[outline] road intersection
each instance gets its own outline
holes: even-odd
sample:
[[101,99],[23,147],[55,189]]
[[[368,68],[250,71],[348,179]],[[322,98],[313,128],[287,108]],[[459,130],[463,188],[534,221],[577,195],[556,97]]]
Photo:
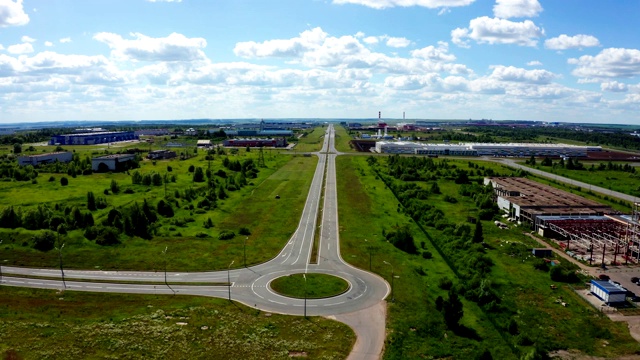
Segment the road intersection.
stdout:
[[[366,312],[361,311],[377,306],[389,293],[390,288],[387,282],[377,275],[356,268],[346,263],[340,255],[335,159],[339,154],[334,146],[335,136],[333,125],[329,125],[325,135],[322,150],[316,154],[319,159],[298,227],[291,238],[278,255],[268,262],[245,268],[208,272],[167,272],[166,276],[171,286],[163,285],[165,272],[122,271],[65,270],[63,283],[60,270],[10,267],[2,267],[3,276],[0,281],[1,285],[81,291],[153,294],[176,294],[228,298],[264,311],[295,315],[303,315],[306,305],[306,314],[312,316],[333,316],[360,313],[357,323],[366,322]],[[350,285],[346,292],[331,298],[306,300],[290,298],[278,294],[270,289],[270,282],[276,278],[292,274],[309,272],[333,275],[345,279]],[[310,264],[319,211],[322,212],[317,264]],[[372,329],[366,332],[357,331],[358,342],[370,344],[369,338],[380,339],[380,328]],[[356,358],[377,358],[381,352],[376,350],[364,353]],[[214,286],[201,285],[204,283],[218,283]],[[321,207],[323,184],[324,188],[324,201]],[[219,284],[226,284],[229,278],[231,286]],[[381,348],[383,344],[377,344],[376,348]]]

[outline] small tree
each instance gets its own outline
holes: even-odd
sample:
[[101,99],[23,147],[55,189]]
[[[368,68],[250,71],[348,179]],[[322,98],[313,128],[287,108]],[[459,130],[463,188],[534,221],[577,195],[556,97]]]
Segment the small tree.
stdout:
[[94,193],[90,191],[90,192],[87,193],[87,209],[91,211],[95,211],[97,209],[96,204],[96,202]]
[[455,329],[459,327],[459,323],[463,316],[463,305],[457,294],[453,288],[449,292],[449,296],[448,300],[443,303],[443,307],[442,309],[445,320],[445,322],[450,329]]
[[484,241],[483,230],[482,225],[480,220],[477,220],[475,225],[475,229],[472,241],[475,243],[480,243]]
[[118,184],[116,180],[114,179],[112,179],[110,186],[111,192],[115,194],[117,194],[118,193],[120,189]]
[[22,153],[22,144],[18,143],[14,143],[13,146],[14,150],[14,154],[18,154]]
[[68,184],[68,179],[66,177],[62,177],[60,180],[61,187],[62,186],[67,186]]
[[205,180],[204,177],[204,173],[202,168],[201,167],[197,167],[195,170],[193,177],[193,181],[196,182],[202,182]]

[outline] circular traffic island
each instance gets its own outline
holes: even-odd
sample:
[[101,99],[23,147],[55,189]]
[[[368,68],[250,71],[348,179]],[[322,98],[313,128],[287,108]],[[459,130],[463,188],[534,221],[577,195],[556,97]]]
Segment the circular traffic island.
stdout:
[[[299,273],[273,279],[270,284],[271,289],[277,293],[284,296],[296,298],[305,298],[312,299],[333,297],[341,294],[347,291],[350,285],[347,281],[339,277],[325,274],[315,273],[311,273],[303,274]],[[306,276],[306,285],[304,276],[302,275]]]

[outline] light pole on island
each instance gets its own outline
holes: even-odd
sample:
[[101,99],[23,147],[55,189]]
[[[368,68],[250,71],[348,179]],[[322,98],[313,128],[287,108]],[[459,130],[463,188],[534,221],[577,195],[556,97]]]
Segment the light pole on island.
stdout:
[[307,315],[307,283],[306,274],[303,274],[304,282],[304,316],[306,319]]
[[246,266],[246,242],[248,239],[248,237],[245,237],[243,245],[244,262],[244,267],[246,268],[247,264]]
[[392,264],[386,261],[384,261],[382,262],[390,266],[391,266],[392,271],[391,276],[391,294],[392,298],[391,300],[393,303],[395,299],[394,296],[394,268]]
[[[2,264],[0,261],[0,284],[2,281]],[[0,245],[2,244],[3,240],[0,239]]]
[[62,280],[64,288],[66,289],[66,284],[64,276],[63,264],[62,259],[62,249],[63,249],[65,245],[64,243],[58,248],[59,254],[59,262],[61,273]]
[[231,300],[231,289],[230,272],[230,268],[233,264],[235,260],[234,260],[229,264],[228,269],[228,298],[230,302]]

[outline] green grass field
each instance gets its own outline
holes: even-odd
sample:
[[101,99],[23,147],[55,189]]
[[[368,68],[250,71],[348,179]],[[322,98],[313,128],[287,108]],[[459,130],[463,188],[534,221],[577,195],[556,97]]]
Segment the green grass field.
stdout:
[[320,151],[322,147],[326,130],[326,126],[314,127],[311,132],[304,136],[299,139],[297,145],[292,149],[296,152],[313,152]]
[[[101,246],[84,238],[81,230],[71,231],[60,239],[66,244],[64,254],[65,266],[69,268],[156,270],[164,266],[163,250],[168,247],[169,269],[189,271],[217,269],[225,268],[233,259],[238,266],[242,266],[242,254],[246,236],[247,264],[263,262],[275,256],[294,231],[304,204],[317,161],[317,157],[309,157],[268,154],[265,158],[267,168],[261,168],[257,179],[251,179],[251,183],[240,190],[229,193],[229,198],[218,202],[218,207],[209,211],[190,209],[197,201],[177,200],[174,218],[160,218],[155,237],[151,240],[136,238],[125,238],[119,246]],[[52,207],[56,204],[86,208],[86,193],[91,190],[98,196],[104,196],[110,206],[106,209],[92,212],[96,223],[103,222],[110,208],[147,200],[153,206],[164,194],[164,186],[133,185],[127,173],[108,173],[69,177],[69,185],[63,188],[58,181],[49,182],[44,180],[51,176],[57,179],[63,175],[40,174],[38,183],[22,182],[2,183],[0,194],[4,195],[5,205],[19,206],[25,209],[42,202]],[[55,251],[43,252],[30,248],[30,238],[37,232],[21,229],[0,229],[0,238],[5,239],[0,249],[0,257],[6,265],[55,267],[59,263]],[[167,184],[167,195],[192,187],[206,186],[201,183],[193,183],[187,168],[192,165],[208,168],[209,162],[201,155],[185,161],[144,161],[138,171],[142,173],[155,172],[165,173],[168,165],[174,169],[169,174],[177,176],[177,182]],[[251,235],[238,235],[230,240],[218,240],[218,234],[225,229],[237,233],[240,227],[249,228]],[[121,185],[121,192],[116,195],[103,195],[102,191],[108,187],[113,178]],[[232,160],[256,157],[258,153],[241,151],[229,156]],[[222,157],[217,156],[210,164],[214,171],[221,168]],[[215,226],[209,229],[204,229],[204,221],[210,218]],[[195,237],[199,233],[206,233],[208,238]],[[133,194],[123,193],[126,188],[134,190]],[[175,220],[186,220],[179,224]]]
[[302,274],[295,274],[281,277],[274,280],[270,283],[271,288],[282,295],[297,298],[325,298],[339,295],[348,290],[349,284],[344,280],[335,276],[325,274],[311,273],[306,273],[306,282]]
[[337,151],[342,152],[354,152],[354,149],[351,148],[350,143],[352,139],[347,132],[347,130],[345,127],[338,125],[334,125],[335,133],[335,147]]
[[0,354],[3,359],[74,359],[107,358],[187,359],[287,359],[296,354],[305,354],[308,359],[344,359],[348,355],[355,340],[354,332],[346,325],[320,317],[305,318],[266,313],[224,300],[196,297],[82,293],[70,291],[64,292],[6,287],[0,289]]
[[[389,261],[395,269],[395,302],[389,306],[390,320],[385,359],[413,359],[427,356],[461,358],[473,358],[484,350],[489,350],[495,359],[518,359],[533,350],[532,343],[545,344],[546,348],[577,349],[589,355],[609,357],[635,353],[640,350],[638,343],[632,339],[624,323],[613,323],[579,298],[570,287],[551,281],[548,273],[533,269],[533,258],[527,250],[538,245],[523,234],[524,229],[513,227],[509,230],[500,230],[489,221],[483,222],[486,253],[494,264],[488,278],[501,301],[516,316],[488,313],[475,303],[464,300],[464,315],[461,322],[469,331],[458,335],[445,329],[433,304],[437,296],[446,297],[446,293],[437,286],[443,276],[453,280],[454,286],[459,280],[432,244],[446,235],[434,228],[426,227],[426,235],[399,210],[399,205],[394,196],[369,169],[365,157],[342,157],[337,159],[342,252],[345,259],[362,268],[368,269],[370,256],[372,270],[390,280],[391,268],[382,261]],[[444,211],[449,224],[464,223],[467,216],[475,217],[474,202],[458,194],[458,186],[451,181],[437,180],[442,194],[430,196],[429,203]],[[408,255],[382,240],[382,230],[409,223],[416,244],[422,244],[434,257],[427,260],[418,255]],[[505,175],[512,171],[499,165],[477,162],[481,165]],[[513,335],[507,330],[511,318],[519,325],[519,334]],[[454,161],[457,168],[471,170],[466,161]],[[454,204],[443,201],[448,194],[459,201]],[[558,290],[551,289],[550,284],[557,284]],[[569,306],[560,306],[559,298]],[[427,188],[431,184],[420,184]]]

